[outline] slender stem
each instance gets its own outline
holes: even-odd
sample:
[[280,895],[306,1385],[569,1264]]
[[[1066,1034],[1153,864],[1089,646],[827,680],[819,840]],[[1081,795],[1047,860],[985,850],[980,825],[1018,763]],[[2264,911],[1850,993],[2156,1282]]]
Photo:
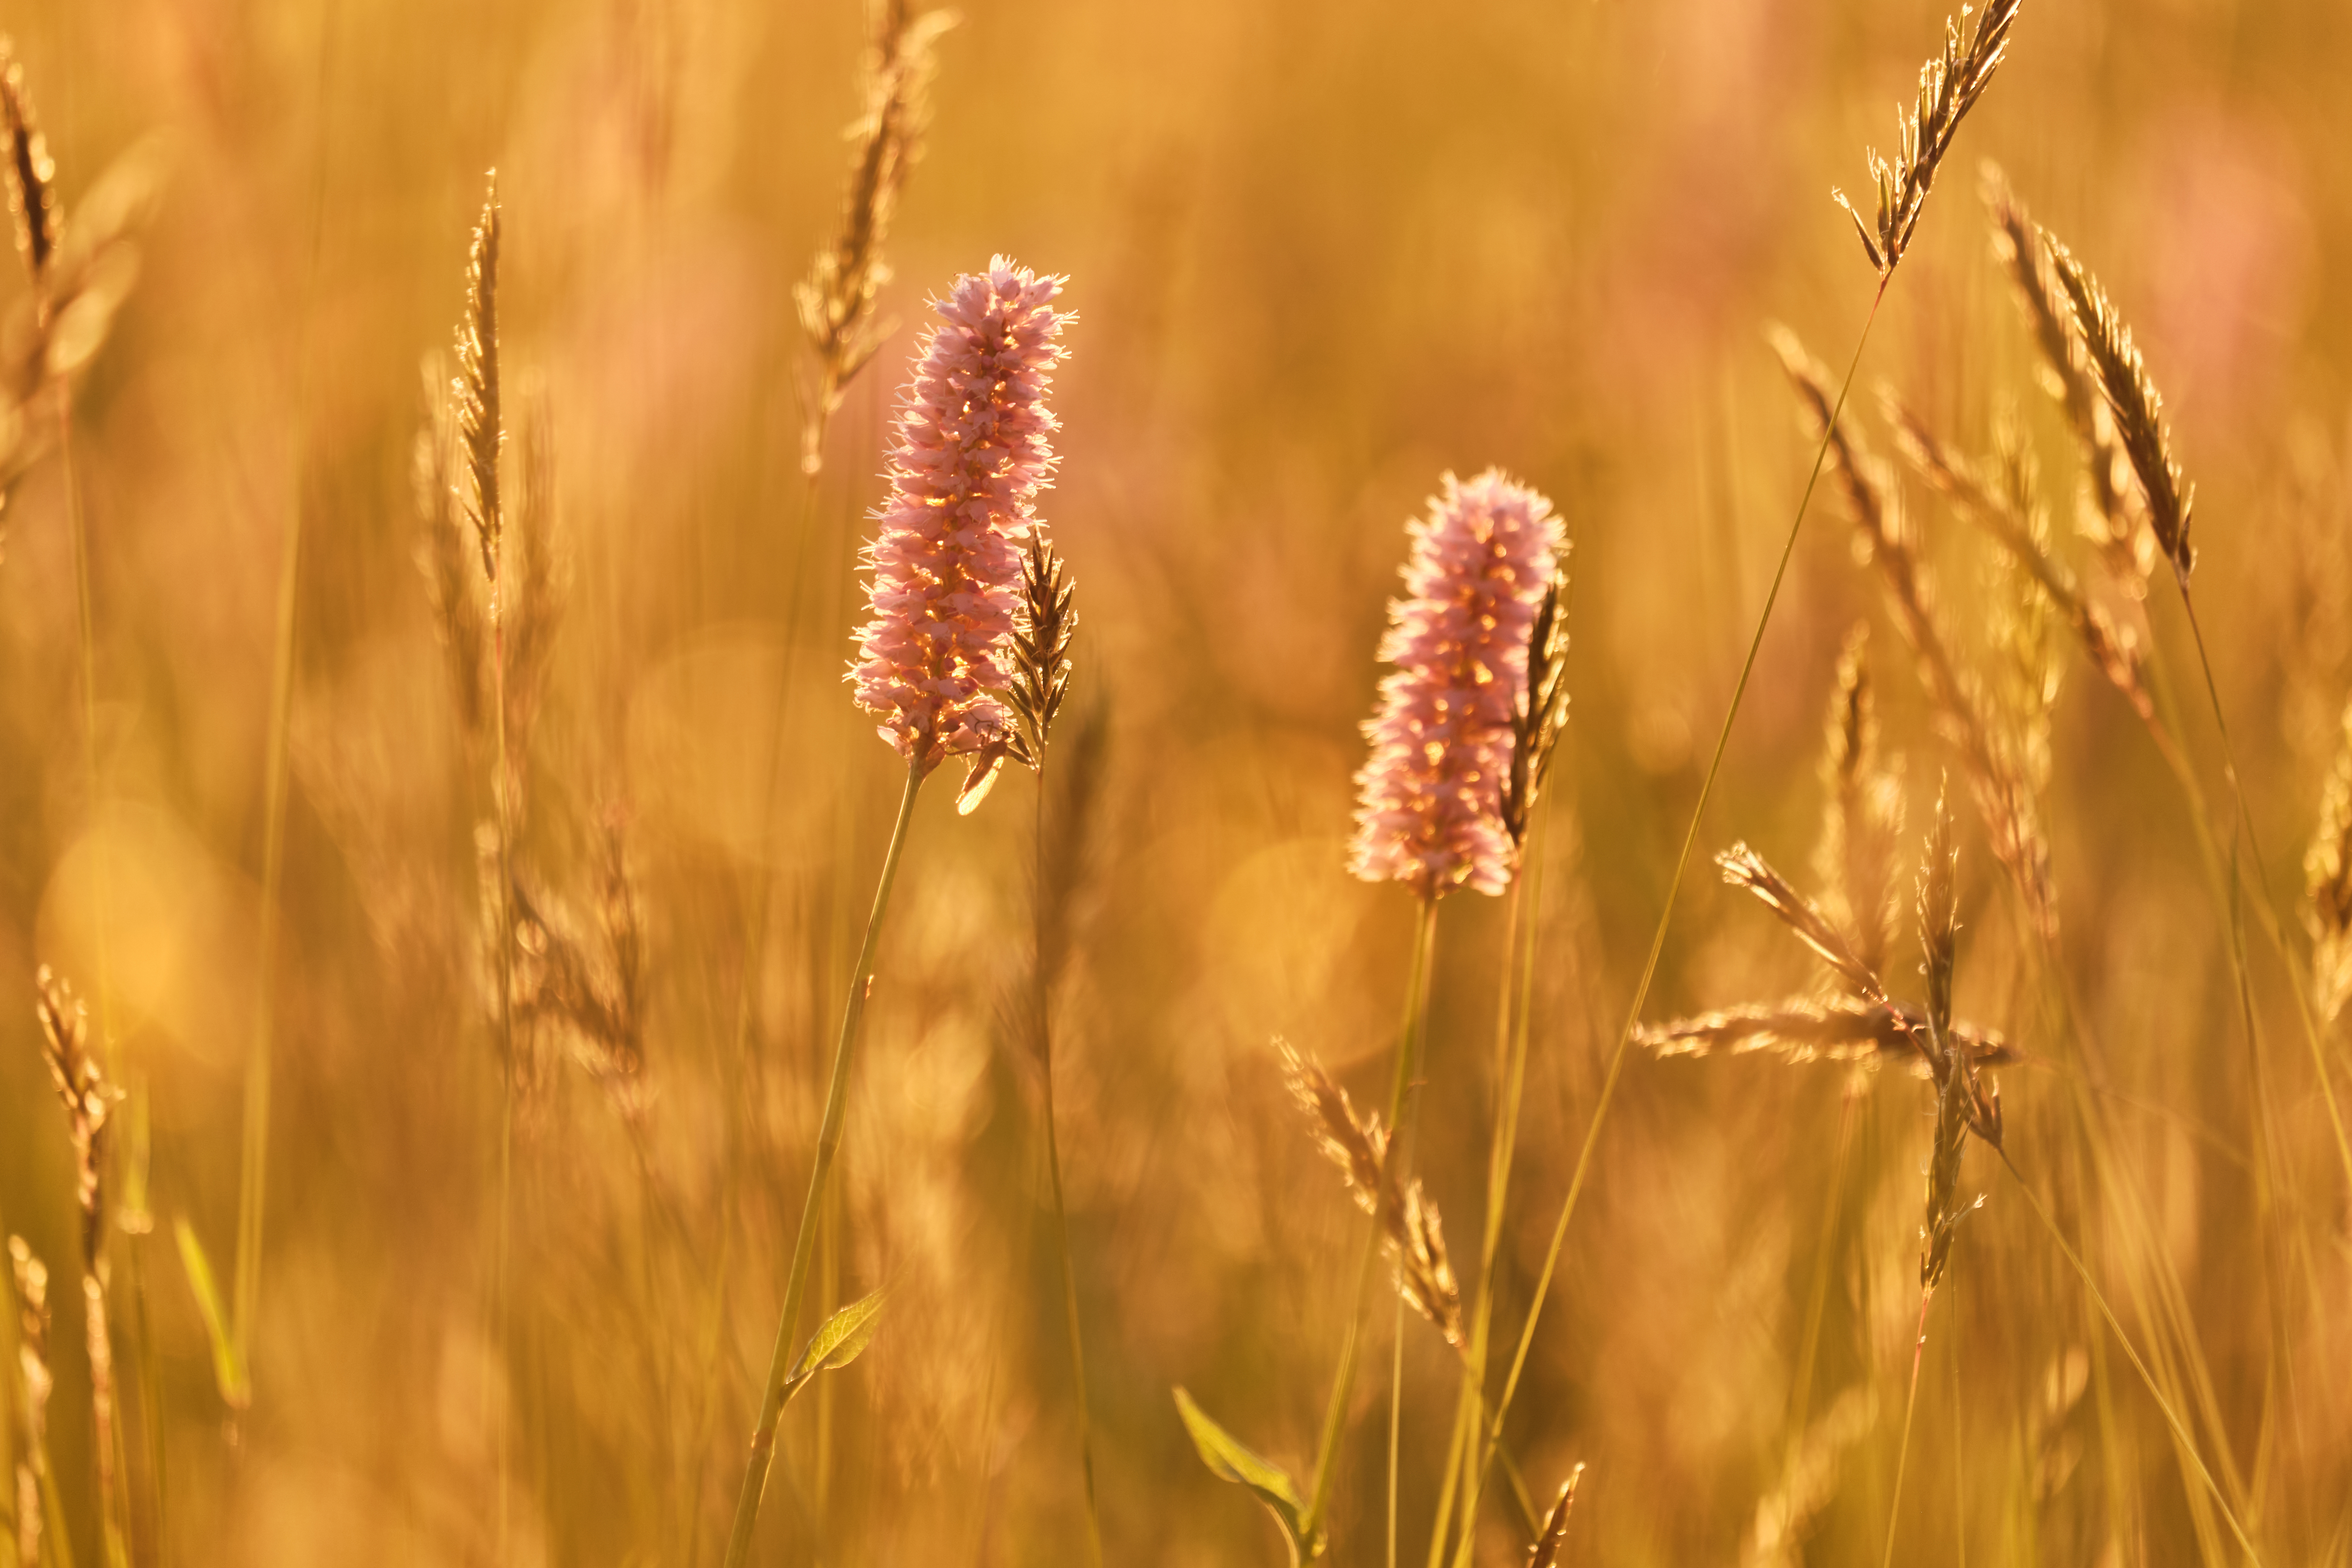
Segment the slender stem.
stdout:
[[2182,1453],[2212,1498],[2250,1561],[2259,1568],[2261,1555],[2202,1458],[2188,1428],[2160,1389],[2087,1268],[2006,1152],[1996,1150],[2031,1208],[2084,1285],[2085,1290],[2166,1420]]
[[[500,590],[493,579],[489,605],[493,647],[493,719],[495,743],[491,790],[496,835],[498,887],[494,908],[498,994],[496,1010],[500,1081],[500,1110],[494,1286],[495,1326],[500,1354],[510,1362],[513,1351],[510,1290],[513,1137],[517,1068],[512,1013],[513,904],[511,772],[507,728],[506,667]],[[511,1393],[498,1397],[496,1501],[499,1562],[507,1563],[509,1536],[511,1457]]]
[[[1360,1344],[1365,1296],[1381,1233],[1381,1218],[1375,1214],[1367,1229],[1340,1358],[1318,1446],[1314,1485],[1300,1534],[1311,1542],[1317,1537],[1329,1497],[1340,1433],[1351,1391]],[[1415,1031],[1425,1016],[1425,998],[1434,929],[1435,900],[1424,897],[1418,907],[1405,1005],[1390,1097],[1388,1126],[1396,1127],[1415,1052]]]
[[1927,1320],[1934,1288],[1927,1287],[1922,1292],[1914,1357],[1906,1405],[1883,1563],[1885,1568],[1892,1568],[1902,1491],[1916,1407],[1920,1369],[1927,1335]]
[[[1550,812],[1547,796],[1519,875],[1513,879],[1507,905],[1503,950],[1506,959],[1497,996],[1495,1073],[1496,1090],[1475,1306],[1445,1473],[1427,1558],[1432,1568],[1441,1563],[1459,1474],[1468,1485],[1467,1471],[1477,1452],[1466,1437],[1483,1409],[1496,1273],[1522,1100],[1529,1025],[1537,913],[1539,910],[1541,854]],[[1519,939],[1523,902],[1535,907],[1526,917],[1524,952]],[[1465,1511],[1461,1523],[1465,1533],[1475,1529],[1475,1517]],[[1516,1016],[1513,1005],[1515,984],[1520,991]]]
[[772,1458],[797,1321],[808,1283],[817,1229],[829,1176],[841,1141],[851,1065],[872,980],[881,929],[908,833],[917,795],[927,772],[918,760],[909,763],[904,790],[848,993],[834,1059],[809,1186],[796,1237],[793,1260],[768,1376],[725,1560],[726,1568],[740,1568],[749,1559],[753,1531]]
[[280,898],[299,590],[305,514],[301,464],[308,434],[311,309],[321,251],[328,157],[324,117],[334,10],[331,5],[320,23],[316,85],[320,142],[311,205],[309,250],[296,343],[296,425],[291,498],[280,562],[267,745],[263,870],[257,941],[255,1019],[246,1073],[230,1336],[242,1387],[223,1394],[250,1398],[252,1342],[257,1308],[266,1197],[277,961],[281,921]]
[[1403,1297],[1401,1289],[1392,1294],[1392,1351],[1389,1401],[1385,1488],[1385,1568],[1397,1568],[1398,1491],[1401,1445],[1403,1315]]
[[1033,839],[1035,859],[1035,886],[1034,897],[1033,1007],[1043,1091],[1043,1108],[1050,1190],[1054,1209],[1055,1241],[1072,1370],[1091,1563],[1101,1568],[1104,1559],[1092,1448],[1089,1404],[1079,1309],[1056,1131],[1050,989],[1052,977],[1047,972],[1045,887],[1046,870],[1045,752],[1041,748],[1036,773],[1036,804]]
[[[2266,927],[2287,962],[2315,1073],[2339,1158],[2348,1183],[2352,1183],[2352,1143],[2333,1086],[2301,970],[2284,936],[2283,923],[2271,901],[2263,858],[2240,780],[2215,675],[2186,577],[2177,575],[2176,581],[2191,630],[2204,682],[2223,748],[2224,769],[2234,805],[2231,842],[2232,892],[2237,885],[2237,837],[2242,831],[2254,861],[2251,872],[2269,916]],[[2242,953],[2243,943],[2238,902],[2233,895],[2231,905],[2237,948]],[[2241,987],[2244,985],[2243,958],[2240,959]]]
[[[1425,1054],[1433,980],[1431,953],[1425,951],[1421,962],[1422,982],[1413,1024],[1399,1059],[1391,1118],[1391,1136],[1384,1163],[1391,1190],[1402,1194],[1420,1102],[1417,1091],[1422,1057]],[[1396,1568],[1398,1489],[1401,1450],[1404,1303],[1402,1288],[1392,1291],[1391,1366],[1387,1442],[1385,1568]],[[1433,941],[1434,895],[1423,899],[1425,911],[1424,949]]]
[[[1738,711],[1750,681],[1810,502],[1824,468],[1831,442],[1892,277],[1891,272],[1883,276],[1832,406],[1792,520],[1684,837],[1665,899],[1620,1037],[1613,1048],[1501,1394],[1494,1410],[1480,1464],[1480,1482],[1492,1461],[1503,1421],[1515,1396],[1575,1209],[1589,1174],[1592,1158],[1663,952],[1673,913]],[[1469,1536],[1454,1562],[1467,1564]],[[1469,1505],[1474,1509],[1479,1487],[1473,1486]]]
[[[70,383],[62,377],[56,380],[60,466],[76,574],[85,773],[88,782],[89,826],[98,858],[95,938],[100,1037],[107,1071],[118,1083],[125,1080],[114,1021],[110,930],[111,922],[111,845],[100,819],[102,797],[98,745],[98,706],[92,572],[87,520],[75,458]],[[110,1375],[92,1392],[97,1415],[102,1533],[110,1560],[123,1557],[130,1527],[129,1510],[115,1484]],[[110,1331],[101,1296],[94,1300],[97,1314],[91,1328],[94,1385],[101,1382],[98,1363],[111,1360]],[[128,1211],[144,1211],[147,1175],[135,1147],[124,1176],[123,1207]],[[144,1120],[144,1083],[133,1080],[130,1088],[141,1101],[130,1110],[133,1121]],[[37,305],[46,326],[49,318],[45,281]],[[90,1259],[90,1280],[98,1280],[98,1259]]]

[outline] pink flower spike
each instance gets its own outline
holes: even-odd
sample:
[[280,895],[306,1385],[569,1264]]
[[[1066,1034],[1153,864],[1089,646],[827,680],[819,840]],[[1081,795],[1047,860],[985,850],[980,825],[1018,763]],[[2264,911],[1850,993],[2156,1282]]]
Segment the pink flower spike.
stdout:
[[874,515],[878,531],[866,551],[871,617],[857,632],[858,656],[850,672],[857,706],[882,718],[877,732],[926,773],[950,754],[971,755],[975,781],[992,773],[1003,753],[1011,719],[997,697],[1011,682],[1006,661],[1020,599],[1021,548],[1036,526],[1034,496],[1049,483],[1056,460],[1049,442],[1058,425],[1044,402],[1050,371],[1063,357],[1057,333],[1073,316],[1051,308],[1066,279],[1037,275],[999,256],[985,272],[961,276],[934,308],[940,319],[903,393],[888,468],[891,495]]
[[1350,870],[1367,880],[1394,879],[1430,898],[1465,884],[1489,895],[1503,891],[1513,875],[1515,851],[1501,818],[1502,791],[1510,773],[1514,719],[1526,695],[1528,637],[1564,542],[1563,528],[1545,497],[1492,468],[1465,484],[1447,472],[1427,518],[1410,524],[1412,552],[1402,574],[1408,595],[1393,602],[1379,658],[1397,668],[1381,682],[1379,710],[1363,727],[1372,752],[1357,776],[1360,796]]

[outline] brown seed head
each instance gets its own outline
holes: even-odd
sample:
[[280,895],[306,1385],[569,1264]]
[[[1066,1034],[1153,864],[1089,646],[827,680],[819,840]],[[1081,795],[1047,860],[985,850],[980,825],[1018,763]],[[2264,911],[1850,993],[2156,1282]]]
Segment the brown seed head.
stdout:
[[6,181],[18,247],[37,288],[44,287],[57,248],[61,218],[54,189],[55,169],[31,101],[21,63],[15,58],[11,41],[0,36],[0,121],[8,140]]
[[2352,705],[2347,705],[2343,721],[2343,740],[2324,789],[2314,836],[2304,858],[2307,895],[2303,917],[2314,942],[2311,980],[2314,1004],[2322,1019],[2332,1024],[2352,996]]
[[1530,1552],[1528,1568],[1556,1568],[1579,1483],[1586,1467],[1580,1461],[1562,1484],[1556,1500]]
[[2195,561],[2189,537],[2195,493],[2171,455],[2162,416],[2162,402],[2128,329],[2095,279],[2061,242],[2039,229],[2052,266],[2069,301],[2101,390],[2115,419],[2121,445],[2140,484],[2155,538],[2185,591]]
[[1852,218],[1868,258],[1885,285],[1906,252],[1937,171],[1962,121],[1982,95],[2002,58],[2021,0],[1990,0],[1971,25],[1971,11],[1964,5],[1957,20],[1948,19],[1943,54],[1922,66],[1916,103],[1907,111],[1898,109],[1898,153],[1891,164],[1872,149],[1867,156],[1877,195],[1874,223],[1865,223],[1861,212],[1837,189],[1832,195]]
[[452,384],[456,431],[466,462],[456,477],[455,504],[474,531],[486,579],[492,584],[494,617],[503,521],[499,475],[503,433],[500,396],[498,293],[501,220],[494,169],[488,174],[485,202],[468,249],[467,310],[456,331],[457,374]]
[[1510,770],[1502,793],[1499,816],[1516,853],[1523,853],[1534,807],[1540,798],[1568,714],[1570,697],[1566,677],[1570,640],[1566,623],[1567,546],[1554,559],[1550,578],[1529,633],[1526,694],[1514,718]]
[[877,351],[888,330],[875,321],[878,292],[892,276],[881,252],[910,165],[919,159],[929,118],[928,89],[935,70],[935,42],[958,20],[951,12],[936,11],[910,19],[902,2],[880,5],[866,63],[864,113],[849,132],[853,153],[839,234],[832,246],[817,255],[808,278],[793,289],[800,321],[815,354],[817,384],[803,426],[802,468],[809,476],[821,472],[824,430],[849,384]]

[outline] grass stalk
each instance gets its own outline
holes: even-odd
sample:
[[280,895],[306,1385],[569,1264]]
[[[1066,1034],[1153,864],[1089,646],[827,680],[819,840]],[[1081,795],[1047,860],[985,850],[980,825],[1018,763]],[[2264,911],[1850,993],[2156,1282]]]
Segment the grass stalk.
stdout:
[[[1473,1514],[1527,1361],[1575,1209],[1590,1173],[1592,1158],[1664,951],[1675,908],[1740,707],[1749,685],[1811,500],[1824,469],[1832,440],[1894,273],[1883,274],[1819,443],[1727,707],[1679,850],[1664,904],[1624,1022],[1608,1064],[1505,1383],[1485,1435],[1478,1470],[1465,1507]],[[1466,1566],[1468,1536],[1454,1561]]]
[[1923,1288],[1914,1348],[1914,1359],[1909,1379],[1887,1526],[1883,1568],[1892,1568],[1903,1489],[1913,1427],[1921,1367],[1927,1337],[1927,1316],[1934,1292],[1932,1287]]
[[1046,923],[1045,751],[1039,750],[1035,773],[1036,798],[1034,835],[1035,885],[1032,1004],[1037,1037],[1050,1194],[1054,1208],[1055,1254],[1060,1276],[1076,1412],[1078,1440],[1091,1563],[1102,1568],[1104,1558],[1093,1453],[1089,1401],[1079,1308],[1058,1146],[1055,1094],[1050,980],[1046,968]]
[[[1318,1538],[1334,1478],[1339,1444],[1353,1383],[1360,1342],[1364,1301],[1381,1233],[1380,1216],[1375,1214],[1367,1228],[1340,1357],[1318,1445],[1313,1486],[1300,1533],[1308,1542]],[[1415,1035],[1427,1016],[1425,1004],[1434,932],[1435,900],[1424,898],[1418,906],[1403,1017],[1393,1072],[1387,1125],[1395,1129],[1416,1052]]]
[[724,1562],[726,1568],[740,1568],[749,1559],[753,1531],[772,1458],[784,1395],[784,1383],[792,1366],[795,1328],[809,1281],[817,1229],[831,1172],[842,1137],[850,1068],[871,984],[882,925],[898,873],[925,769],[919,760],[911,762],[848,992],[832,1067],[809,1187],[799,1226],[772,1361]]
[[2166,1421],[2182,1454],[2212,1499],[2249,1561],[2260,1568],[2260,1553],[2197,1448],[2193,1437],[2127,1335],[2084,1263],[2005,1151],[1996,1150],[2028,1205],[2074,1271]]

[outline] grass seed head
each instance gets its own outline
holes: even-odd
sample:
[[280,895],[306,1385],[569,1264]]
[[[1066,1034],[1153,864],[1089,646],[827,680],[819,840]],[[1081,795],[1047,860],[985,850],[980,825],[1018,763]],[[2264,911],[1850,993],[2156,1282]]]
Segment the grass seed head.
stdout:
[[465,461],[454,475],[456,508],[474,531],[485,578],[492,585],[495,606],[504,522],[499,487],[499,460],[503,441],[498,314],[501,213],[498,199],[496,170],[488,174],[484,205],[470,242],[467,268],[467,305],[455,334],[457,374],[451,384],[456,436]]
[[2162,401],[2128,328],[2097,280],[2059,240],[2040,229],[2050,263],[2068,300],[2101,392],[2114,416],[2120,444],[2137,479],[2158,548],[2168,561],[2185,590],[2195,561],[2189,535],[2195,494],[2173,457],[2162,415]]
[[876,353],[890,329],[877,321],[877,298],[892,275],[882,252],[905,179],[919,154],[929,115],[929,88],[936,69],[936,40],[958,20],[951,12],[936,11],[910,19],[904,5],[895,0],[879,7],[865,68],[865,110],[848,132],[853,151],[839,232],[834,243],[817,255],[808,277],[793,289],[798,317],[816,358],[816,384],[803,422],[802,468],[811,477],[822,471],[824,432],[848,385]]
[[1944,51],[1922,66],[1916,100],[1910,110],[1897,110],[1898,147],[1892,163],[1872,148],[1866,154],[1876,194],[1875,216],[1869,223],[1840,189],[1832,194],[1853,220],[1867,257],[1885,285],[1906,253],[1937,172],[1963,120],[1981,97],[2002,59],[2021,0],[1989,0],[1982,13],[1975,15],[1964,5],[1957,20],[1947,19]]
[[55,190],[56,171],[28,92],[22,64],[15,57],[11,40],[0,36],[0,120],[8,139],[6,181],[17,246],[37,289],[43,289],[58,246],[61,214]]

